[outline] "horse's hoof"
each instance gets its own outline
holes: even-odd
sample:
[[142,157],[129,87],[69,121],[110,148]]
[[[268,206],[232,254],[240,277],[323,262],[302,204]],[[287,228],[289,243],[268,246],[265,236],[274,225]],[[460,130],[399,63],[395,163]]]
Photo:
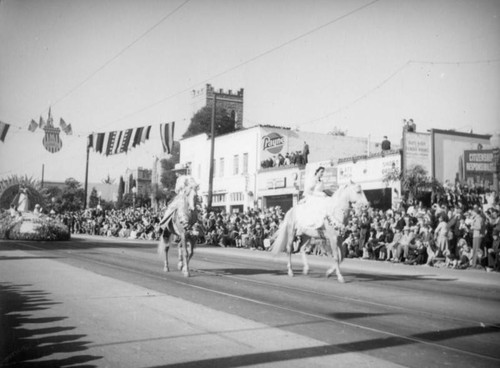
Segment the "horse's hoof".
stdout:
[[168,267],[164,267],[163,270],[165,272],[169,272],[169,268]]
[[338,278],[338,282],[341,283],[345,283],[345,281],[342,275],[338,275],[337,278]]
[[304,268],[303,269],[303,275],[308,275],[309,273],[309,269],[310,268],[306,267]]
[[293,271],[291,269],[290,271],[289,269],[288,274],[289,277],[293,277],[294,275]]

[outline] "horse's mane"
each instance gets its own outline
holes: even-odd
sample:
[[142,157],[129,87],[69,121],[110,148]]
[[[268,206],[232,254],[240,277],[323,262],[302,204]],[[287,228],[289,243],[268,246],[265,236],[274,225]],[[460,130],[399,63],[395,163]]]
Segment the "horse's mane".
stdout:
[[347,189],[356,184],[350,183],[352,184],[347,184],[343,185],[337,189],[331,197],[327,198],[329,202],[328,209],[328,213],[330,217],[338,222],[345,222],[346,212],[350,205],[349,201],[342,202],[342,197]]

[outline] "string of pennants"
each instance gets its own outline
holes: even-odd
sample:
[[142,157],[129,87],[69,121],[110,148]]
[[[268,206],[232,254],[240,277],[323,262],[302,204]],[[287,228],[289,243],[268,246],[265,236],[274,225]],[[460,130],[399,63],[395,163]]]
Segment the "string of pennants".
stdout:
[[[100,153],[107,156],[123,153],[126,153],[133,148],[147,141],[150,137],[152,126],[148,126],[133,128],[120,131],[113,131],[101,133],[94,133],[88,136],[88,147],[93,148],[96,153]],[[170,154],[173,147],[173,141],[175,122],[165,123],[160,124],[160,136],[161,138],[163,151]]]
[[[88,136],[88,142],[89,148],[93,148],[95,152],[103,154],[107,156],[116,154],[125,153],[149,139],[152,127],[152,125],[128,129],[120,131],[115,131],[100,133],[94,133]],[[62,147],[62,142],[59,136],[61,130],[68,135],[73,135],[72,125],[68,124],[61,118],[59,124],[60,128],[54,126],[50,107],[47,121],[41,115],[38,123],[32,119],[28,127],[29,132],[34,132],[39,128],[45,130],[45,136],[42,142],[45,148],[52,153],[58,152]],[[170,154],[173,148],[173,140],[174,136],[175,122],[160,124],[160,134],[163,152]],[[0,121],[0,141],[4,143],[11,124]]]

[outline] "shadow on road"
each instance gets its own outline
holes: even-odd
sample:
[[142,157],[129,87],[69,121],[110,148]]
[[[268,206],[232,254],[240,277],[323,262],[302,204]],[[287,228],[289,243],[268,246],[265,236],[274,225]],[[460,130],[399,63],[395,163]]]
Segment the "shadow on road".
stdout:
[[[229,368],[265,364],[310,358],[332,356],[355,352],[368,352],[374,350],[421,343],[423,341],[439,342],[451,338],[471,336],[488,333],[498,333],[498,328],[493,326],[487,327],[476,326],[463,328],[452,329],[445,331],[424,333],[406,337],[391,336],[384,338],[379,338],[354,342],[350,343],[326,345],[294,349],[281,350],[275,351],[205,359],[180,363],[161,365],[148,368],[162,368],[175,367],[180,368],[203,367],[208,367]],[[476,355],[474,358],[482,361],[482,364],[491,364],[498,361],[498,355],[491,352],[491,356],[483,356],[483,359]],[[393,363],[404,365],[408,364],[404,355],[400,357],[400,361],[393,361]]]
[[[0,281],[0,367],[66,367],[77,365],[88,367],[95,367],[87,363],[103,358],[99,356],[82,354],[90,342],[83,340],[86,335],[78,334],[67,334],[76,327],[60,326],[54,326],[54,324],[65,320],[66,316],[34,318],[32,312],[46,310],[59,303],[51,300],[49,293],[39,290],[31,289],[32,285],[17,285]],[[52,355],[60,353],[70,357],[57,359]]]

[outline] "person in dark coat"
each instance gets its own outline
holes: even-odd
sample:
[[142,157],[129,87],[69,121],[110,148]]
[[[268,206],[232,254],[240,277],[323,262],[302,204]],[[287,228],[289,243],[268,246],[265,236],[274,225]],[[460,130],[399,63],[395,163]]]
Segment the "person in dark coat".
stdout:
[[303,164],[307,164],[308,162],[308,156],[310,152],[309,150],[309,146],[305,140],[302,152],[303,158]]

